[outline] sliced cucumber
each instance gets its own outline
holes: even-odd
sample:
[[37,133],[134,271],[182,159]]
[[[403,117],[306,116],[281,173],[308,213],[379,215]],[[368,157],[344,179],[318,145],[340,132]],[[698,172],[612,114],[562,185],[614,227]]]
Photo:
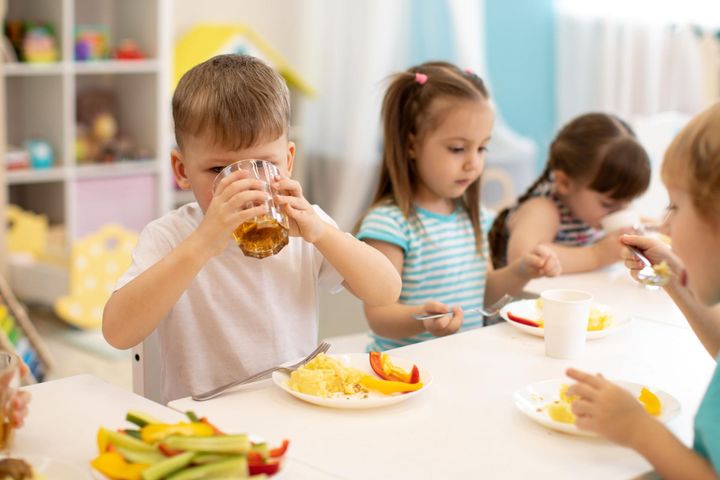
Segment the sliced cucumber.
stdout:
[[199,453],[193,460],[193,464],[199,465],[211,463],[229,458],[229,454],[213,453]]
[[236,456],[227,459],[199,466],[186,469],[169,476],[167,480],[206,480],[222,478],[246,478],[248,475],[248,466],[246,457]]
[[128,411],[126,415],[126,421],[130,422],[142,428],[144,426],[148,424],[161,423],[165,423],[144,413],[136,411]]
[[129,435],[122,433],[106,430],[107,438],[108,443],[109,443],[116,447],[121,447],[127,450],[138,452],[157,452],[157,448],[155,446],[148,444]]
[[162,443],[166,446],[173,450],[190,451],[213,453],[229,453],[246,454],[250,449],[250,440],[246,434],[238,434],[236,435],[209,436],[183,436],[175,435],[165,438]]
[[141,472],[142,480],[158,480],[166,477],[184,468],[191,463],[196,454],[195,452],[186,452],[169,458],[161,462],[154,464]]

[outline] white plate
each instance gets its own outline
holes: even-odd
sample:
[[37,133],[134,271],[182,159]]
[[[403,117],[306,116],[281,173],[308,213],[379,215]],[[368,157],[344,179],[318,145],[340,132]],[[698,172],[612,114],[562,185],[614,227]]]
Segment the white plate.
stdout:
[[[573,381],[569,379],[556,379],[543,381],[527,385],[514,393],[514,403],[519,410],[535,421],[549,428],[566,433],[588,436],[596,436],[594,433],[578,429],[575,424],[557,422],[549,417],[544,407],[549,404],[559,399],[559,392],[562,384],[572,385]],[[650,388],[658,397],[661,403],[661,414],[657,417],[661,422],[666,423],[677,415],[681,408],[678,400],[667,392],[656,390]],[[616,383],[637,397],[644,386],[636,383],[620,381]]]
[[0,454],[0,459],[10,458],[21,459],[30,464],[35,472],[45,477],[46,480],[82,480],[91,478],[89,463],[87,469],[82,468],[73,464],[46,456],[34,454],[16,454],[12,453],[4,453]]
[[[508,310],[515,315],[530,320],[537,321],[541,316],[541,311],[536,308],[536,299],[529,299],[513,302],[503,307],[500,312],[500,316],[513,326],[527,333],[540,337],[544,337],[544,328],[531,326],[516,322],[510,319],[507,314]],[[602,330],[587,331],[587,339],[595,339],[603,337],[616,332],[630,324],[632,318],[619,319],[614,313],[611,308],[606,305],[597,304],[593,304],[592,307],[607,311],[613,316],[609,327]]]
[[[377,392],[370,391],[366,397],[352,396],[343,396],[328,398],[306,394],[290,389],[287,384],[290,375],[280,372],[274,372],[272,378],[276,385],[295,397],[317,405],[335,408],[352,409],[361,409],[381,407],[399,403],[421,394],[427,390],[432,381],[432,375],[418,364],[420,375],[420,381],[424,384],[422,388],[416,391],[400,394],[384,395]],[[329,355],[340,360],[343,364],[374,375],[369,362],[369,355],[365,353]],[[392,363],[408,371],[412,368],[413,362],[402,357],[390,356]],[[293,361],[286,364],[297,363]]]

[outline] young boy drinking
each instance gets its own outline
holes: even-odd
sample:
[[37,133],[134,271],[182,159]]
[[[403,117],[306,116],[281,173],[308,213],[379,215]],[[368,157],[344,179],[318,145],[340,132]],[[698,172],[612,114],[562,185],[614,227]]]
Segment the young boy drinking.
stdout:
[[[318,341],[317,311],[319,287],[335,292],[345,287],[365,303],[382,305],[396,302],[401,288],[400,276],[389,261],[379,252],[338,229],[330,217],[304,198],[300,184],[291,178],[296,146],[287,139],[290,114],[289,93],[284,80],[270,67],[252,56],[221,54],[193,68],[181,78],[172,101],[177,147],[171,158],[175,177],[180,188],[191,189],[196,200],[150,223],[142,230],[130,269],[121,278],[103,313],[103,335],[115,348],[132,348],[157,329],[160,347],[163,402],[211,389],[311,352]],[[271,186],[275,199],[290,219],[290,243],[275,255],[260,260],[245,256],[232,239],[232,232],[244,222],[267,212],[265,184],[240,169],[219,181],[213,194],[213,180],[226,165],[246,159],[264,160],[275,165],[280,174]]]

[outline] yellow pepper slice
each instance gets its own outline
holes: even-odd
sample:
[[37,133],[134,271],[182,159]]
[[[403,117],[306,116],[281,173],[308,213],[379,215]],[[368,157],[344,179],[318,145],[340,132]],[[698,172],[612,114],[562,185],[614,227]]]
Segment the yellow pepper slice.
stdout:
[[152,444],[160,441],[171,435],[196,436],[210,436],[214,435],[214,431],[212,427],[206,423],[197,422],[187,423],[182,422],[177,424],[149,424],[141,428],[141,438],[144,442]]
[[423,383],[420,382],[412,384],[403,382],[383,380],[369,375],[364,375],[360,380],[361,385],[369,389],[374,390],[387,395],[395,393],[404,393],[418,390],[423,387]]
[[117,452],[104,452],[91,461],[91,465],[98,471],[109,478],[116,480],[141,480],[141,474],[149,466],[146,464],[141,464],[129,463]]

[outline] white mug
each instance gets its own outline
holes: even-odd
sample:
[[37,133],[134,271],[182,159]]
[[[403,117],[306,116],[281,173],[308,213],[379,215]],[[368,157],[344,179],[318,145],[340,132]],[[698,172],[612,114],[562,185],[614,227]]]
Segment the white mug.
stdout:
[[555,289],[541,292],[544,328],[545,354],[550,357],[564,359],[573,359],[578,357],[584,350],[591,304],[594,296],[589,293],[579,290],[561,289]]

